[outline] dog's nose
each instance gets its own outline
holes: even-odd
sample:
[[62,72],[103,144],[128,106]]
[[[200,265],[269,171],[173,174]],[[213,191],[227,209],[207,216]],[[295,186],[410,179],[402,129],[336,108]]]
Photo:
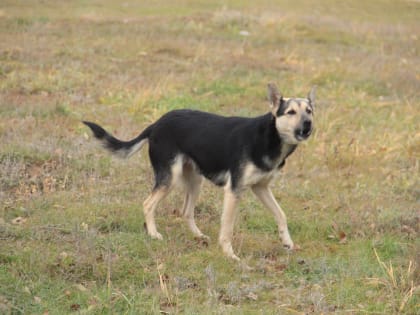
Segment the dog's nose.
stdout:
[[312,126],[312,122],[309,120],[305,120],[303,123],[303,134],[307,135],[308,134],[311,132]]

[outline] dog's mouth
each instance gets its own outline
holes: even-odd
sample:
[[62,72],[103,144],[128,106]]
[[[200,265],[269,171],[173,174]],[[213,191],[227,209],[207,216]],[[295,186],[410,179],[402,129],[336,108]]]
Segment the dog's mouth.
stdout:
[[303,141],[307,139],[308,139],[312,132],[312,131],[311,127],[310,129],[299,129],[295,130],[295,138],[299,141]]

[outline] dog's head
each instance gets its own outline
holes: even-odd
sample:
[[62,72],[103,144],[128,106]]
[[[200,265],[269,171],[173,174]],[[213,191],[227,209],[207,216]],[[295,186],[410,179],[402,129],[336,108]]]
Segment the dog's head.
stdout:
[[268,96],[271,108],[271,112],[274,117],[276,128],[280,137],[288,144],[296,144],[307,139],[311,134],[313,130],[313,112],[315,104],[315,87],[313,87],[309,93],[307,98],[283,98],[283,97],[274,84],[270,83],[268,86]]

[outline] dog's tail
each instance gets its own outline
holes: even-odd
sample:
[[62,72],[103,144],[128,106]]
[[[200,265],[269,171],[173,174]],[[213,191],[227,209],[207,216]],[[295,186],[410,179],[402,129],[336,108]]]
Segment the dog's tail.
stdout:
[[107,149],[114,154],[120,157],[127,158],[134,154],[135,152],[139,151],[142,147],[148,140],[148,138],[152,130],[153,125],[149,126],[135,138],[131,140],[127,141],[122,141],[116,138],[110,134],[104,129],[100,126],[92,122],[84,121],[82,122],[89,127],[92,131],[94,135],[103,145]]

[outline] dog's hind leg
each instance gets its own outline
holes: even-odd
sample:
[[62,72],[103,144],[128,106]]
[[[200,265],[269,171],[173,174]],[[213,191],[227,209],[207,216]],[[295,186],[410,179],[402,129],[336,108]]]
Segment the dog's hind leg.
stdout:
[[286,216],[278,204],[273,195],[268,185],[264,183],[265,184],[259,184],[252,186],[252,190],[255,194],[260,200],[273,214],[275,218],[276,222],[278,226],[279,235],[282,241],[283,245],[286,249],[293,249],[294,245],[289,233],[287,223]]
[[224,202],[223,210],[221,220],[221,228],[219,238],[219,242],[221,246],[223,251],[228,257],[238,261],[240,260],[239,257],[234,254],[232,246],[232,241],[234,224],[237,216],[237,211],[238,196],[232,191],[230,187],[225,187]]
[[197,199],[200,191],[202,180],[202,176],[195,171],[193,166],[189,163],[185,163],[183,169],[183,180],[186,192],[182,212],[183,215],[186,220],[189,227],[193,234],[197,237],[204,238],[208,238],[208,236],[204,235],[197,226],[195,222],[194,215],[194,210]]
[[182,159],[178,156],[177,158],[169,146],[156,146],[155,141],[151,141],[149,145],[149,155],[151,163],[153,167],[155,178],[155,185],[152,192],[144,202],[143,205],[143,209],[147,231],[152,238],[162,240],[163,238],[161,234],[157,231],[155,220],[155,215],[156,209],[160,201],[166,197],[180,178],[182,171]]
[[144,202],[143,204],[143,208],[145,219],[148,234],[153,238],[161,240],[163,239],[162,235],[157,231],[155,220],[155,213],[157,206],[160,201],[166,197],[170,190],[170,188],[166,186],[162,186],[155,188],[152,192]]

